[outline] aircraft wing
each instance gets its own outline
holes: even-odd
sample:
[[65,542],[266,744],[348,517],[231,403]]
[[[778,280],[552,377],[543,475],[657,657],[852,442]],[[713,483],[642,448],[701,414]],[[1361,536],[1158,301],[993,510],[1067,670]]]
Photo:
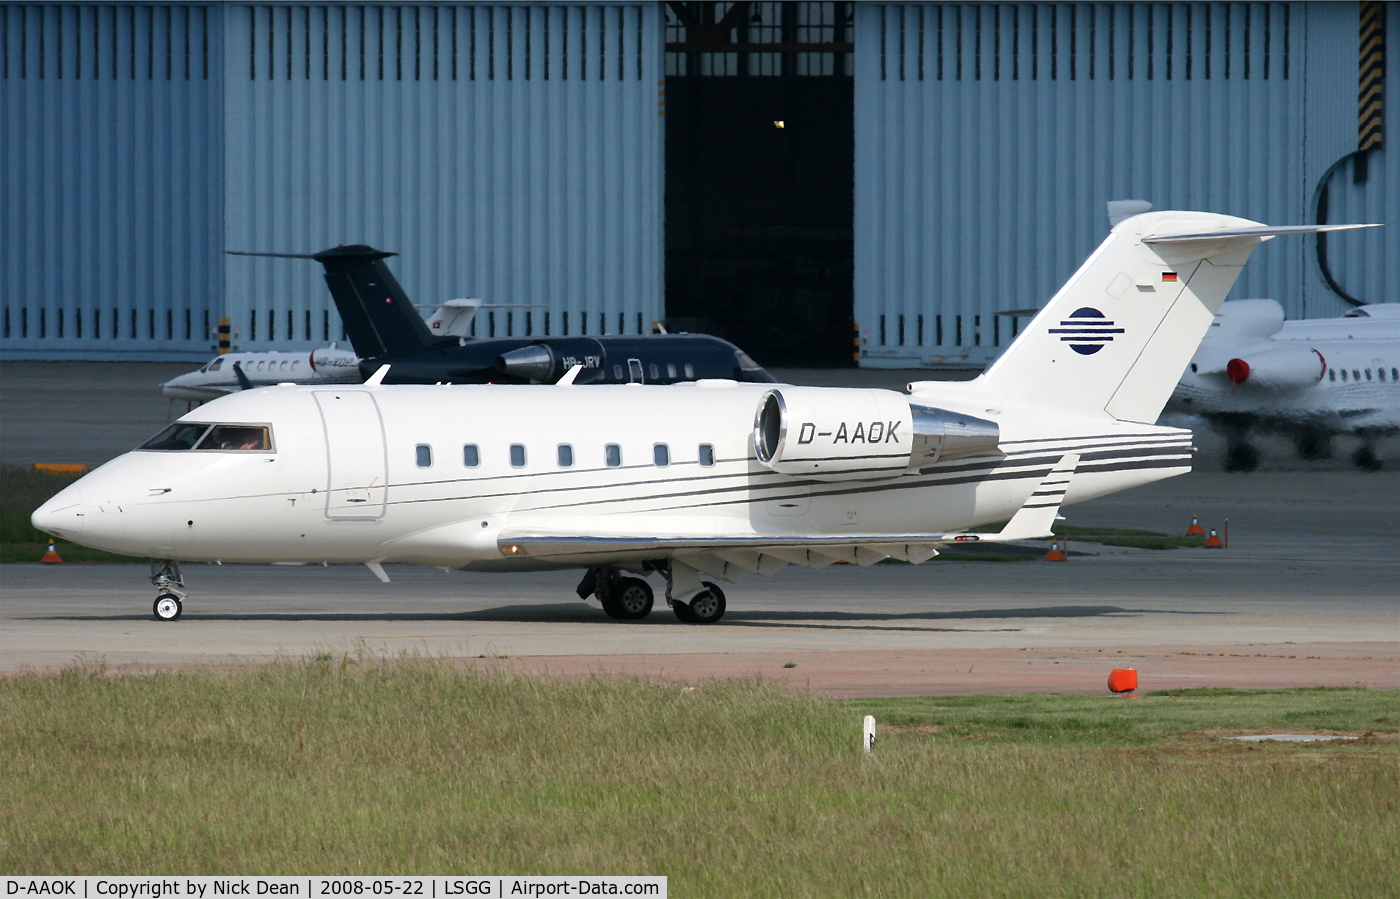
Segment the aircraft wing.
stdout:
[[550,531],[528,528],[504,529],[498,537],[498,547],[505,557],[551,559],[579,563],[592,557],[641,556],[672,556],[716,577],[733,578],[751,573],[772,574],[790,563],[819,569],[839,561],[866,566],[890,557],[917,564],[938,555],[938,547],[950,544],[991,543],[1048,538],[1079,458],[1071,452],[1061,458],[1004,528],[998,533],[858,533],[811,535],[788,532],[702,536],[691,534],[617,534]]

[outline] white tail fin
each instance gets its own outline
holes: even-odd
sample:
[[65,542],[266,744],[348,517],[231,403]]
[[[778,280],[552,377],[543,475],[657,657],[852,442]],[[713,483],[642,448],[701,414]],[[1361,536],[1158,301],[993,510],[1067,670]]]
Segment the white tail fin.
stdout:
[[1162,211],[1134,216],[1122,221],[983,376],[1012,404],[1033,405],[1089,415],[1106,414],[1119,420],[1154,423],[1255,245],[1276,235],[1367,227],[1358,225],[1272,227],[1234,217],[1208,213]]

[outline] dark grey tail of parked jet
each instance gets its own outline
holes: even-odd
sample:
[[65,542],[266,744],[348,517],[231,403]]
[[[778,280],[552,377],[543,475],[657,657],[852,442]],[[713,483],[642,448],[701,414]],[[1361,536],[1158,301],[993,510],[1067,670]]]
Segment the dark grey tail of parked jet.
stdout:
[[387,363],[390,367],[383,383],[412,384],[461,383],[554,383],[575,365],[582,367],[574,383],[632,383],[665,384],[709,378],[771,383],[775,379],[733,343],[709,335],[681,334],[515,337],[497,338],[441,337],[433,335],[384,260],[396,254],[364,245],[349,245],[310,254],[257,253],[237,252],[231,254],[315,260],[324,266],[326,281],[366,378]]

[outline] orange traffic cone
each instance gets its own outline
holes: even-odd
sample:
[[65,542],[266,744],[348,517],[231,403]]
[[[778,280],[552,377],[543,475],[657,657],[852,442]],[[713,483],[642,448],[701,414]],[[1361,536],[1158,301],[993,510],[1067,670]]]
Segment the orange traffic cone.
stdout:
[[1130,694],[1138,688],[1138,677],[1136,669],[1114,669],[1109,672],[1108,687],[1114,694]]
[[1212,528],[1207,538],[1204,543],[1204,548],[1224,548],[1224,543],[1218,535],[1216,529]]
[[46,552],[40,561],[46,564],[60,563],[63,561],[56,551],[54,542],[51,540]]
[[1043,560],[1048,561],[1062,562],[1067,560],[1066,556],[1060,549],[1058,541],[1052,541],[1052,548]]
[[1186,531],[1186,536],[1200,536],[1205,534],[1205,530],[1199,525],[1198,517],[1194,515],[1191,524]]

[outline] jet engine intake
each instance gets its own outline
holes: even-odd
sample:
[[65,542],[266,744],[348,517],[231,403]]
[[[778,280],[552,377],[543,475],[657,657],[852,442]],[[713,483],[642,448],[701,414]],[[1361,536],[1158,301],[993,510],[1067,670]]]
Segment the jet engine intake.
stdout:
[[996,452],[1000,433],[996,423],[966,415],[910,403],[907,397],[887,390],[785,387],[768,391],[761,399],[755,414],[754,445],[759,463],[780,474],[832,481],[896,478],[908,470],[944,459]]
[[1237,385],[1251,384],[1265,389],[1288,390],[1309,388],[1320,382],[1327,369],[1326,361],[1318,350],[1301,346],[1276,346],[1240,357],[1230,359],[1226,366],[1226,374],[1230,381]]

